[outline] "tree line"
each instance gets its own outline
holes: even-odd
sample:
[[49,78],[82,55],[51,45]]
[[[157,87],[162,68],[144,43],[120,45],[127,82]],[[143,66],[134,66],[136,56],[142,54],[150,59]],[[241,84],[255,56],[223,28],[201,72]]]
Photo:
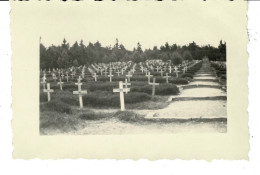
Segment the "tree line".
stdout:
[[170,45],[166,41],[165,45],[159,46],[161,47],[154,46],[153,49],[147,49],[143,50],[141,44],[138,42],[136,47],[132,50],[127,50],[124,45],[119,43],[117,38],[114,47],[109,46],[103,47],[99,41],[95,43],[90,43],[86,46],[82,39],[78,44],[77,40],[71,47],[65,38],[61,44],[57,46],[53,45],[46,47],[41,43],[40,46],[40,68],[44,69],[55,68],[67,68],[72,66],[87,65],[94,63],[105,63],[123,61],[132,61],[136,63],[142,62],[148,60],[160,59],[164,61],[171,61],[175,65],[181,64],[185,60],[194,60],[192,59],[200,60],[205,56],[209,58],[209,60],[216,61],[226,61],[226,44],[221,40],[217,48],[210,45],[200,46],[193,42],[187,45],[181,46],[176,44]]

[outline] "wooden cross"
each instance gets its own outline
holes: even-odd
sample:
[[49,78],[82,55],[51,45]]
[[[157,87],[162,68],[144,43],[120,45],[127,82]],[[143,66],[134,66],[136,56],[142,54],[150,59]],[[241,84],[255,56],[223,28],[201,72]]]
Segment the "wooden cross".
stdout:
[[[131,83],[128,83],[127,80],[127,79],[124,80],[126,81],[122,84],[125,85],[125,89],[126,87],[127,89],[129,84],[130,87]],[[128,92],[127,90],[126,95]]]
[[154,97],[155,93],[155,86],[159,85],[159,83],[155,83],[155,80],[157,79],[153,78],[153,83],[149,83],[149,85],[152,85],[152,97]]
[[174,71],[176,74],[177,79],[178,77],[178,72],[179,72],[177,67],[175,65],[174,70],[176,71]]
[[56,83],[57,78],[55,74],[53,75],[53,79]]
[[45,89],[46,79],[46,78],[47,77],[43,76],[41,84],[43,84],[43,89]]
[[84,72],[83,70],[81,76],[82,74],[82,78],[84,78],[85,73]]
[[157,73],[159,71],[159,67],[157,66],[156,70],[157,68]]
[[146,76],[148,71],[146,67],[145,69],[145,74]]
[[168,70],[167,69],[166,64],[164,67],[164,71]]
[[48,99],[48,103],[51,99],[50,93],[54,92],[54,90],[52,89],[50,89],[50,83],[47,83],[47,89],[42,90],[47,93]]
[[61,81],[61,78],[59,79],[60,81],[56,84],[60,85],[60,90],[63,90],[62,85],[63,84],[65,83]]
[[144,69],[141,65],[141,70],[143,73]]
[[110,74],[107,76],[110,78],[110,82],[112,82],[112,78],[113,76],[110,71]]
[[121,73],[123,76],[124,72],[124,69],[121,69]]
[[97,76],[95,72],[93,76],[94,80],[95,78],[95,83],[97,80],[98,74]]
[[130,77],[132,77],[132,75],[130,74],[130,70],[126,76],[128,78],[128,82],[130,82]]
[[166,83],[168,83],[168,78],[172,76],[168,76],[168,73],[165,74],[167,75],[163,77],[166,78]]
[[105,69],[104,74],[105,72],[105,76],[107,76],[107,72],[108,74],[107,69]]
[[78,79],[77,78],[78,82],[81,82],[82,79],[80,75]]
[[169,73],[172,73],[172,68],[173,67],[169,66]]
[[161,68],[160,74],[161,72],[161,77],[163,77],[163,72],[164,72]]
[[123,88],[123,83],[121,80],[119,83],[119,89],[113,89],[113,92],[119,92],[120,94],[120,101],[121,111],[125,111],[124,96],[124,92],[128,92],[131,90],[128,88]]
[[68,83],[69,76],[67,71],[66,73],[66,79]]
[[73,94],[79,95],[79,103],[81,110],[83,108],[83,104],[82,97],[84,94],[87,94],[87,90],[81,90],[81,87],[82,83],[78,82],[79,83],[75,83],[75,85],[78,85],[78,91],[73,91]]
[[185,68],[181,69],[183,70],[183,75],[185,72]]
[[118,70],[116,73],[118,74],[119,77],[119,74],[122,73]]
[[103,74],[103,69],[100,69],[101,77]]
[[149,71],[147,76],[146,74],[146,77],[148,77],[148,85],[150,82],[150,78],[154,76],[149,74],[151,73]]

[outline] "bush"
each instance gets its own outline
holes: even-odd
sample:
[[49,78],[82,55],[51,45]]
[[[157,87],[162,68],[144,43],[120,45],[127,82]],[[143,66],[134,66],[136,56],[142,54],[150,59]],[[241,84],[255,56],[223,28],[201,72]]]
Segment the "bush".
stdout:
[[175,78],[173,79],[169,79],[169,83],[175,84],[179,84],[183,85],[188,84],[188,80],[181,78]]
[[108,117],[106,115],[100,114],[96,114],[95,112],[91,111],[87,111],[79,115],[79,118],[85,120],[98,120]]
[[40,105],[40,110],[43,111],[55,111],[60,113],[64,113],[71,114],[72,112],[72,110],[70,106],[60,101],[56,100],[53,100],[51,101]]
[[[120,105],[119,93],[111,93],[103,91],[96,91],[96,92],[88,94],[88,95],[83,97],[83,101],[87,106],[100,107],[119,107]],[[137,93],[129,93],[125,95],[125,104],[131,104],[146,101],[151,99],[151,97],[145,93],[139,93],[135,92]]]
[[122,121],[133,122],[137,122],[144,121],[144,117],[141,116],[133,112],[129,111],[117,111],[119,112],[115,113],[115,116],[119,118],[118,119]]
[[68,115],[63,113],[63,114],[55,112],[43,112],[41,113],[40,114],[40,130],[41,134],[46,134],[46,131],[49,135],[49,131],[54,130],[55,130],[55,133],[57,133],[57,131],[61,133],[68,132],[72,130],[76,130],[82,127],[82,120],[79,119],[79,118]]
[[182,78],[191,78],[192,79],[193,78],[193,74],[189,73],[184,73],[186,74],[182,74],[181,77]]

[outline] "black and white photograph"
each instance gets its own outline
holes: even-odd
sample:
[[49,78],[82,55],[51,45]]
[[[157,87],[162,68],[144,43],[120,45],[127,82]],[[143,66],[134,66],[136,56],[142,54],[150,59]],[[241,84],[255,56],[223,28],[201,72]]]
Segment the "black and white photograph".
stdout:
[[[126,11],[122,11],[112,18],[106,17],[102,13],[95,17],[84,16],[85,12],[81,11],[76,14],[85,18],[86,22],[77,24],[79,32],[68,32],[61,30],[55,38],[49,37],[47,32],[39,37],[40,62],[39,93],[40,108],[39,125],[40,135],[68,134],[73,135],[142,134],[175,133],[195,132],[208,133],[227,133],[227,67],[226,63],[227,57],[227,44],[224,38],[218,36],[197,41],[192,39],[200,38],[206,33],[208,29],[194,31],[196,27],[185,29],[176,41],[174,36],[181,34],[177,25],[167,25],[168,21],[164,22],[157,21],[151,22],[146,15],[140,15],[140,18],[131,18],[131,9],[126,8]],[[164,35],[162,31],[155,29],[160,27],[155,23],[159,23],[172,33],[169,37]],[[166,15],[158,12],[163,18],[169,15],[174,16],[173,21],[184,16],[175,12],[170,12]],[[90,29],[94,26],[99,29],[82,31],[81,29]],[[156,37],[149,31],[153,27]],[[60,27],[53,26],[55,33]],[[140,25],[145,19],[149,22]],[[111,21],[112,27],[106,24]],[[131,30],[127,30],[128,26],[132,26]],[[193,33],[196,37],[190,37]],[[160,35],[165,36],[160,39]]]

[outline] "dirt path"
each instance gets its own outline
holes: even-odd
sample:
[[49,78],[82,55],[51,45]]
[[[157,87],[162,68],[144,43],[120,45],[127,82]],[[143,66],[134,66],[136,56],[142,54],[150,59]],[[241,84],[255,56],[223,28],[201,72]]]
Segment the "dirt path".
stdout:
[[[193,119],[200,118],[208,119],[227,118],[226,113],[226,91],[222,90],[214,71],[210,66],[210,62],[204,62],[201,68],[196,74],[192,82],[185,86],[182,86],[183,90],[181,92],[179,96],[173,96],[168,100],[173,101],[167,108],[159,110],[151,111],[145,114],[146,118],[155,119],[163,118],[172,119]],[[139,111],[143,114],[143,111]]]

